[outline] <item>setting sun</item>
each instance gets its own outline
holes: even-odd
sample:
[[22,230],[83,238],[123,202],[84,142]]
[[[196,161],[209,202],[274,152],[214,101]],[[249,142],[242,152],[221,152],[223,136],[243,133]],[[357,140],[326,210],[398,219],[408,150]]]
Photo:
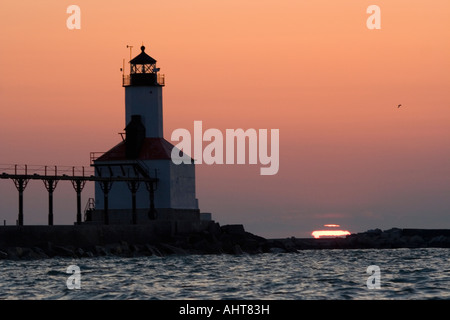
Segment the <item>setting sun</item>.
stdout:
[[313,238],[328,237],[334,237],[350,235],[350,232],[345,230],[315,230],[317,231],[313,231],[312,234],[315,237]]
[[[316,230],[311,233],[312,236],[317,239],[323,237],[337,237],[346,236],[351,234],[349,231],[345,230],[330,229],[328,230]],[[341,226],[337,224],[336,224],[325,224],[324,227],[335,228],[337,228]]]

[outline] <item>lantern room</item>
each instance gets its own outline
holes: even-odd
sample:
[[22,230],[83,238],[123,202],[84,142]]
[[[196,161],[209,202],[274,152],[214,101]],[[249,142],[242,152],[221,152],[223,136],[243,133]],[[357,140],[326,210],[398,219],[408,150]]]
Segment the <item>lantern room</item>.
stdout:
[[130,74],[123,77],[123,86],[164,86],[165,82],[164,79],[164,75],[159,73],[160,69],[155,66],[157,61],[146,53],[145,52],[145,46],[141,46],[141,53],[131,60],[129,61],[130,65]]

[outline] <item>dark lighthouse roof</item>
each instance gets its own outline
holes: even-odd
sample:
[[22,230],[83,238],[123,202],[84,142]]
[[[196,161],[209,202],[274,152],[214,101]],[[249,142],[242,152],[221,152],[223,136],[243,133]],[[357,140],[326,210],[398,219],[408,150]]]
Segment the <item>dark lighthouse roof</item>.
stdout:
[[155,64],[157,61],[147,54],[145,52],[145,46],[141,46],[141,48],[142,52],[130,61],[130,64],[142,64],[140,65],[147,64]]
[[169,142],[163,138],[145,138],[141,143],[139,150],[134,156],[131,160],[128,153],[127,155],[127,150],[126,141],[121,142],[111,149],[95,160],[97,163],[105,161],[107,162],[111,161],[138,160],[171,160],[171,153],[174,146]]

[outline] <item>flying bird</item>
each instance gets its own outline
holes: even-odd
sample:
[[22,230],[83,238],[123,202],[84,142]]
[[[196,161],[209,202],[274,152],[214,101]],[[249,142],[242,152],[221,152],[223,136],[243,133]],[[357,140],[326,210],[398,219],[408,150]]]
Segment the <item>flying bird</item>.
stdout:
[[403,105],[399,104],[398,107],[399,108]]

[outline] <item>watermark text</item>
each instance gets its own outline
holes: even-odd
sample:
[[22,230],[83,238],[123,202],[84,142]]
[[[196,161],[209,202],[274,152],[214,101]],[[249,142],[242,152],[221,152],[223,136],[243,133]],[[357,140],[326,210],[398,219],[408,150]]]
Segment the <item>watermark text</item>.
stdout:
[[[226,129],[225,135],[218,129],[212,128],[208,129],[203,132],[202,121],[194,121],[193,138],[187,129],[180,128],[173,131],[171,137],[171,141],[181,141],[172,149],[171,158],[173,163],[178,165],[182,163],[188,164],[192,162],[191,154],[196,164],[246,164],[248,159],[248,164],[259,164],[264,165],[260,169],[260,175],[276,175],[279,169],[279,129],[270,129],[270,155],[268,151],[269,147],[269,133],[267,129],[261,129],[257,130],[251,128],[244,131],[243,129]],[[209,142],[204,147],[203,142]]]

